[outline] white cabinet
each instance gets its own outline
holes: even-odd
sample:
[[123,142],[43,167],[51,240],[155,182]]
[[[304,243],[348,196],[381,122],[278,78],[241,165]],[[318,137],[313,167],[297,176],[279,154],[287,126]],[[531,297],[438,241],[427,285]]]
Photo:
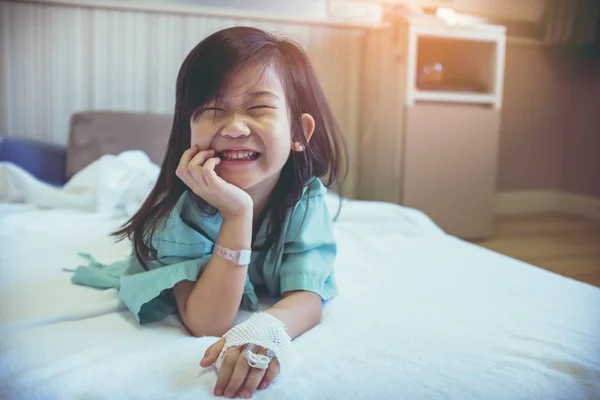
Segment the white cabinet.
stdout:
[[[435,101],[459,103],[474,103],[491,105],[498,110],[502,105],[506,39],[506,27],[480,24],[472,25],[459,24],[450,25],[434,16],[417,16],[406,22],[403,29],[405,35],[401,40],[406,62],[406,104],[413,105],[419,102],[430,102]],[[426,77],[423,70],[439,66],[443,69],[439,79],[431,78],[429,82],[424,82]]]
[[[485,238],[491,233],[494,211],[494,197],[496,188],[500,115],[502,106],[505,46],[506,40],[504,27],[482,25],[472,26],[450,26],[430,17],[422,17],[405,22],[394,35],[396,60],[385,69],[378,65],[376,71],[366,70],[364,87],[372,89],[374,79],[379,79],[379,91],[371,90],[365,101],[365,107],[374,104],[379,116],[364,122],[360,165],[361,169],[361,187],[359,198],[367,200],[391,201],[423,211],[448,233],[466,239]],[[378,74],[385,73],[392,68],[398,76],[386,75],[383,80]],[[394,101],[394,108],[389,107],[389,101]]]
[[424,104],[406,107],[405,139],[402,188],[402,204],[423,211],[448,233],[464,238],[484,238],[490,236],[493,223],[494,196],[496,185],[500,111],[488,107],[445,104]]

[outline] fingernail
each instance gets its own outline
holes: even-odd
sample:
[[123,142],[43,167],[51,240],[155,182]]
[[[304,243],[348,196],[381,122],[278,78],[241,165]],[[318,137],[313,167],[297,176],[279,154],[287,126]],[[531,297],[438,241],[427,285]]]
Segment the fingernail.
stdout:
[[240,392],[239,395],[242,398],[249,398],[248,393],[246,392]]
[[216,397],[217,396],[222,396],[223,394],[223,390],[221,389],[215,389],[214,393]]
[[232,393],[228,391],[226,391],[224,395],[224,396],[228,398],[232,398],[233,397],[233,393]]

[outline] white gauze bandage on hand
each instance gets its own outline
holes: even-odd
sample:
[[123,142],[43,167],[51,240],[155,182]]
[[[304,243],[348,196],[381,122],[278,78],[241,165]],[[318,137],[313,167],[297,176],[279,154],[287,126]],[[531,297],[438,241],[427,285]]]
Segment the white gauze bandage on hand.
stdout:
[[249,344],[260,346],[267,350],[271,350],[279,362],[280,366],[280,374],[289,366],[292,353],[292,342],[284,324],[279,319],[266,312],[254,313],[248,320],[229,330],[224,336],[226,340],[217,360],[216,365],[217,370],[220,370],[224,355],[227,349],[231,347],[237,347]]

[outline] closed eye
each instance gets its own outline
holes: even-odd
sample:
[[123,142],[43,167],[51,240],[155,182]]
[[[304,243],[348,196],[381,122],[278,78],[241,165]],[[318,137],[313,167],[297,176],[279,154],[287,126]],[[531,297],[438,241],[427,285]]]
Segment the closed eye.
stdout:
[[251,107],[250,106],[249,110],[258,109],[274,109],[276,108],[271,106],[265,105],[259,105]]
[[206,110],[219,111],[228,111],[222,108],[216,107],[208,107],[203,109],[206,111]]

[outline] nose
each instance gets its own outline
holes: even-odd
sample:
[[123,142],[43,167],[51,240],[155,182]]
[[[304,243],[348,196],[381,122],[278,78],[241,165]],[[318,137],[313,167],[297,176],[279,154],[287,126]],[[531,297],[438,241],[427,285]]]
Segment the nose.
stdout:
[[249,128],[242,118],[234,114],[230,119],[227,124],[223,127],[221,131],[221,135],[226,136],[233,138],[237,138],[242,137],[249,136],[251,132]]

